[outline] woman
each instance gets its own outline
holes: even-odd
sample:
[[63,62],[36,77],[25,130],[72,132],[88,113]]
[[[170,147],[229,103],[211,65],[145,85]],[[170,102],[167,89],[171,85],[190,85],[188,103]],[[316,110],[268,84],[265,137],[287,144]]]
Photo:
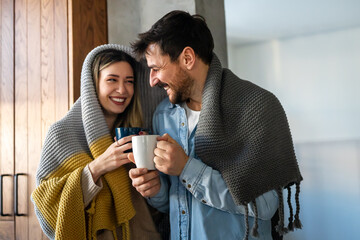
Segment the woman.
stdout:
[[37,187],[32,194],[32,199],[38,219],[45,234],[51,239],[160,239],[146,204],[144,200],[131,185],[128,177],[129,161],[124,151],[131,149],[131,136],[123,138],[115,142],[113,140],[115,127],[137,127],[142,125],[141,110],[137,87],[137,74],[144,70],[142,65],[132,58],[130,49],[122,46],[110,44],[97,47],[87,55],[83,65],[81,79],[81,96],[76,102],[65,117],[51,126],[44,143],[40,163],[37,174]]

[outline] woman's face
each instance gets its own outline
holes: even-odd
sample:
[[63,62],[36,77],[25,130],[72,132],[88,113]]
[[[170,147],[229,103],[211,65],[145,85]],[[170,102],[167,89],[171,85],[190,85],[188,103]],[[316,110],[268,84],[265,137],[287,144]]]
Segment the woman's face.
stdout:
[[103,108],[106,117],[115,117],[119,114],[123,112],[130,103],[134,93],[134,77],[133,70],[131,66],[128,62],[122,61],[120,62],[116,62],[101,70],[99,75],[98,96],[100,103]]

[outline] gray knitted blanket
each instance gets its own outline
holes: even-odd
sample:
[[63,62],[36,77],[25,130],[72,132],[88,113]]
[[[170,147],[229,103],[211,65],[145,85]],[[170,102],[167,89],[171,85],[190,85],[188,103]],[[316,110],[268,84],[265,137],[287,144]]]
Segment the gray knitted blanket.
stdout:
[[[42,151],[41,158],[36,177],[37,187],[32,194],[32,199],[37,217],[44,232],[50,239],[85,239],[95,237],[98,229],[108,229],[113,230],[118,226],[122,226],[124,236],[128,236],[129,228],[129,221],[135,214],[131,201],[130,189],[131,185],[127,170],[123,167],[104,175],[103,180],[104,187],[91,204],[90,208],[85,211],[82,198],[81,179],[82,169],[90,162],[102,154],[113,141],[102,110],[96,94],[91,68],[96,55],[105,50],[111,49],[115,51],[122,51],[133,57],[132,50],[127,47],[114,44],[98,46],[88,54],[84,62],[81,75],[81,96],[75,103],[64,118],[52,125],[47,134]],[[141,98],[149,99],[143,107],[145,114],[146,127],[150,127],[152,112],[158,102],[162,100],[163,96],[150,88],[148,83],[149,71],[146,65],[141,63],[136,63],[136,82],[140,86]],[[151,99],[149,95],[155,96]]]
[[[241,80],[228,69],[223,69],[219,60],[214,54],[209,70],[204,89],[202,101],[202,107],[195,137],[195,143],[196,153],[202,161],[217,170],[221,173],[237,205],[246,205],[262,194],[271,190],[277,190],[280,198],[279,213],[282,214],[282,188],[287,187],[295,183],[297,184],[297,204],[298,202],[299,184],[302,179],[294,151],[293,144],[285,112],[277,98],[271,93],[248,81]],[[281,225],[280,230],[287,231]],[[296,225],[300,228],[300,222]]]

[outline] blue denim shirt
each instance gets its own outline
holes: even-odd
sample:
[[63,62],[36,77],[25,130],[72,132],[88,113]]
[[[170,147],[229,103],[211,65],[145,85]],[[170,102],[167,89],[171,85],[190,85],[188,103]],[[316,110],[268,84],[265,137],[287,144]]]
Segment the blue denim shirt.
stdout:
[[[174,105],[166,98],[157,108],[154,114],[153,121],[153,130],[155,134],[163,135],[167,133],[181,145],[189,158],[187,163],[180,176],[171,176],[161,173],[160,177],[161,181],[161,188],[159,193],[155,196],[148,199],[149,204],[161,211],[170,213],[171,237],[172,240],[181,239],[190,239],[194,240],[211,239],[243,239],[245,232],[245,223],[244,218],[245,208],[235,204],[231,195],[220,173],[203,163],[196,155],[195,151],[194,138],[196,127],[188,138],[187,118],[185,110],[178,104]],[[259,219],[258,224],[259,239],[272,239],[271,234],[271,218],[278,208],[278,198],[275,191],[270,191],[256,198]],[[252,228],[254,219],[254,213],[253,204],[249,204],[249,220],[250,228]],[[218,160],[221,161],[221,155]]]

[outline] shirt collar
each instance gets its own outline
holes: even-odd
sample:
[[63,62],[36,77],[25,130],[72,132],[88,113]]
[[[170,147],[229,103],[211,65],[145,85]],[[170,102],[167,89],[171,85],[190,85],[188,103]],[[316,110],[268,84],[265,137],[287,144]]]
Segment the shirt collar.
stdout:
[[168,104],[168,108],[172,108],[181,107],[181,104],[183,103],[178,104],[174,104],[169,101]]

